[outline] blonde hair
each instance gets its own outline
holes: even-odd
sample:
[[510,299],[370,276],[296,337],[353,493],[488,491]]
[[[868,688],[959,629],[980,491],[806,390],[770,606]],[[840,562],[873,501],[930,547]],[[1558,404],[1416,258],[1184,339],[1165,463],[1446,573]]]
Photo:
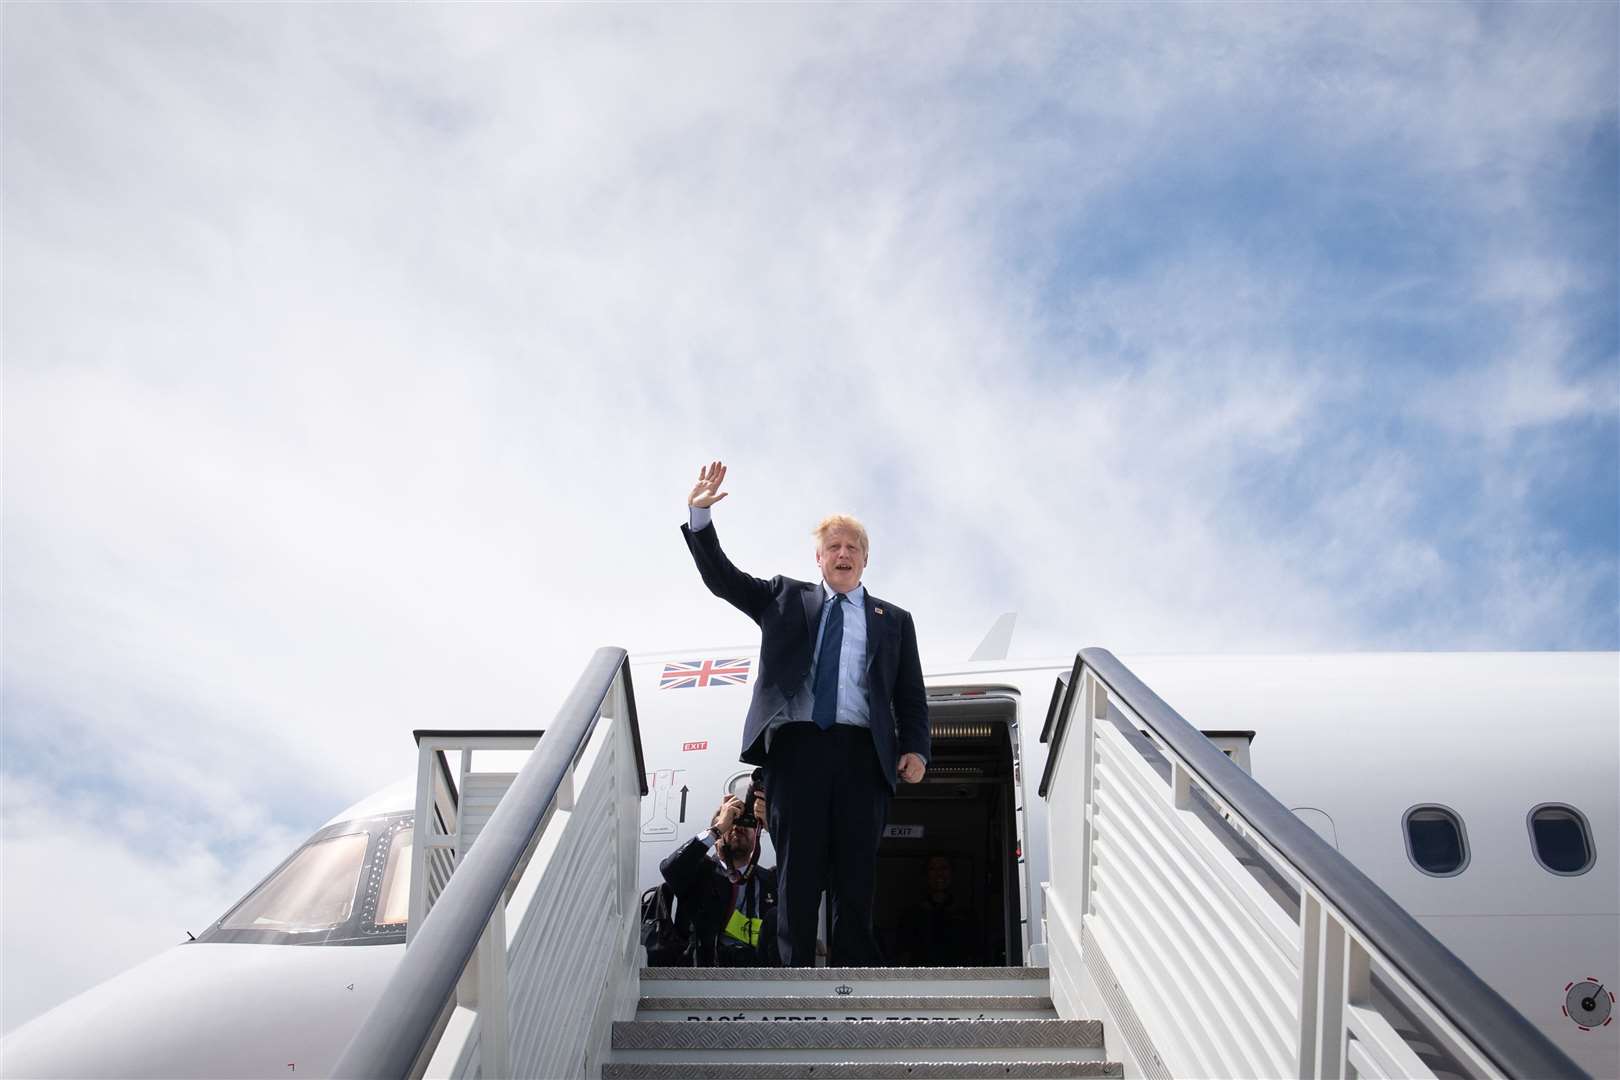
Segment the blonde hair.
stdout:
[[864,555],[870,557],[869,540],[865,527],[854,517],[846,514],[833,514],[824,518],[811,532],[816,538],[818,550],[825,543],[828,536],[834,530],[841,529],[853,533]]

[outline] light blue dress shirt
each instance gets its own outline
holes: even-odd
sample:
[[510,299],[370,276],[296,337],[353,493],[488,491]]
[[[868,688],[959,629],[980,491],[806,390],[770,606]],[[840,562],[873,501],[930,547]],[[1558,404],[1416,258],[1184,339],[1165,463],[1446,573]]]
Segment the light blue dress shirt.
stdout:
[[[836,723],[870,728],[867,669],[867,632],[864,584],[844,594],[843,633],[838,672]],[[813,696],[810,691],[816,670],[822,659],[822,645],[832,604],[838,601],[836,595],[824,580],[821,585],[823,603],[811,675],[807,680],[804,694],[810,698],[807,715],[813,707]]]

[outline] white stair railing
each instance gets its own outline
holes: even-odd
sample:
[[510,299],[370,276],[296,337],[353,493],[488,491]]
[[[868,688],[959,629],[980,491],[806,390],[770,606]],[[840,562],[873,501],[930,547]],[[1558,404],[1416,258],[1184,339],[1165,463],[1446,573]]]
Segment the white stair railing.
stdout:
[[1062,1016],[1104,1016],[1111,1057],[1126,1059],[1127,1075],[1225,1077],[1581,1076],[1580,1068],[1359,871],[1221,752],[1105,649],[1082,650],[1046,735],[1052,744],[1040,790],[1047,801],[1053,867],[1043,895],[1053,997]]
[[[333,1075],[348,1077],[583,1077],[595,1074],[610,1045],[612,1021],[632,1016],[638,992],[637,832],[645,775],[628,662],[623,649],[601,649],[475,836],[461,825],[478,815],[465,796],[507,783],[500,774],[476,774],[465,762],[472,751],[534,744],[536,732],[422,733],[417,826],[422,855],[454,853],[454,869],[435,898],[429,857],[414,860],[428,869],[413,875],[412,918],[406,954],[390,983],[337,1064]],[[461,786],[451,799],[443,754],[454,749],[464,752]]]

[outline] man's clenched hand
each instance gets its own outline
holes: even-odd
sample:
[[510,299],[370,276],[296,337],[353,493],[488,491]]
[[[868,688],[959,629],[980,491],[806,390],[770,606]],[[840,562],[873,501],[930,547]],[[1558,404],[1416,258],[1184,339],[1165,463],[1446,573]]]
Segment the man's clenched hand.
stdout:
[[725,497],[728,493],[719,491],[727,470],[722,462],[716,461],[701,468],[698,481],[689,495],[688,506],[694,508],[708,508]]
[[900,780],[907,783],[917,783],[923,778],[926,768],[924,760],[918,753],[906,753],[900,759],[897,765],[897,775]]

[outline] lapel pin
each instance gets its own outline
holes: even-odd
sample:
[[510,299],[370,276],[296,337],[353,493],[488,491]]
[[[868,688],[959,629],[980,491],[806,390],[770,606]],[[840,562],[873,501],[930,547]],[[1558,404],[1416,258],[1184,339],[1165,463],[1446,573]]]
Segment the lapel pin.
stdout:
[[876,606],[874,609],[874,613],[880,616],[884,614],[884,609],[880,606]]

